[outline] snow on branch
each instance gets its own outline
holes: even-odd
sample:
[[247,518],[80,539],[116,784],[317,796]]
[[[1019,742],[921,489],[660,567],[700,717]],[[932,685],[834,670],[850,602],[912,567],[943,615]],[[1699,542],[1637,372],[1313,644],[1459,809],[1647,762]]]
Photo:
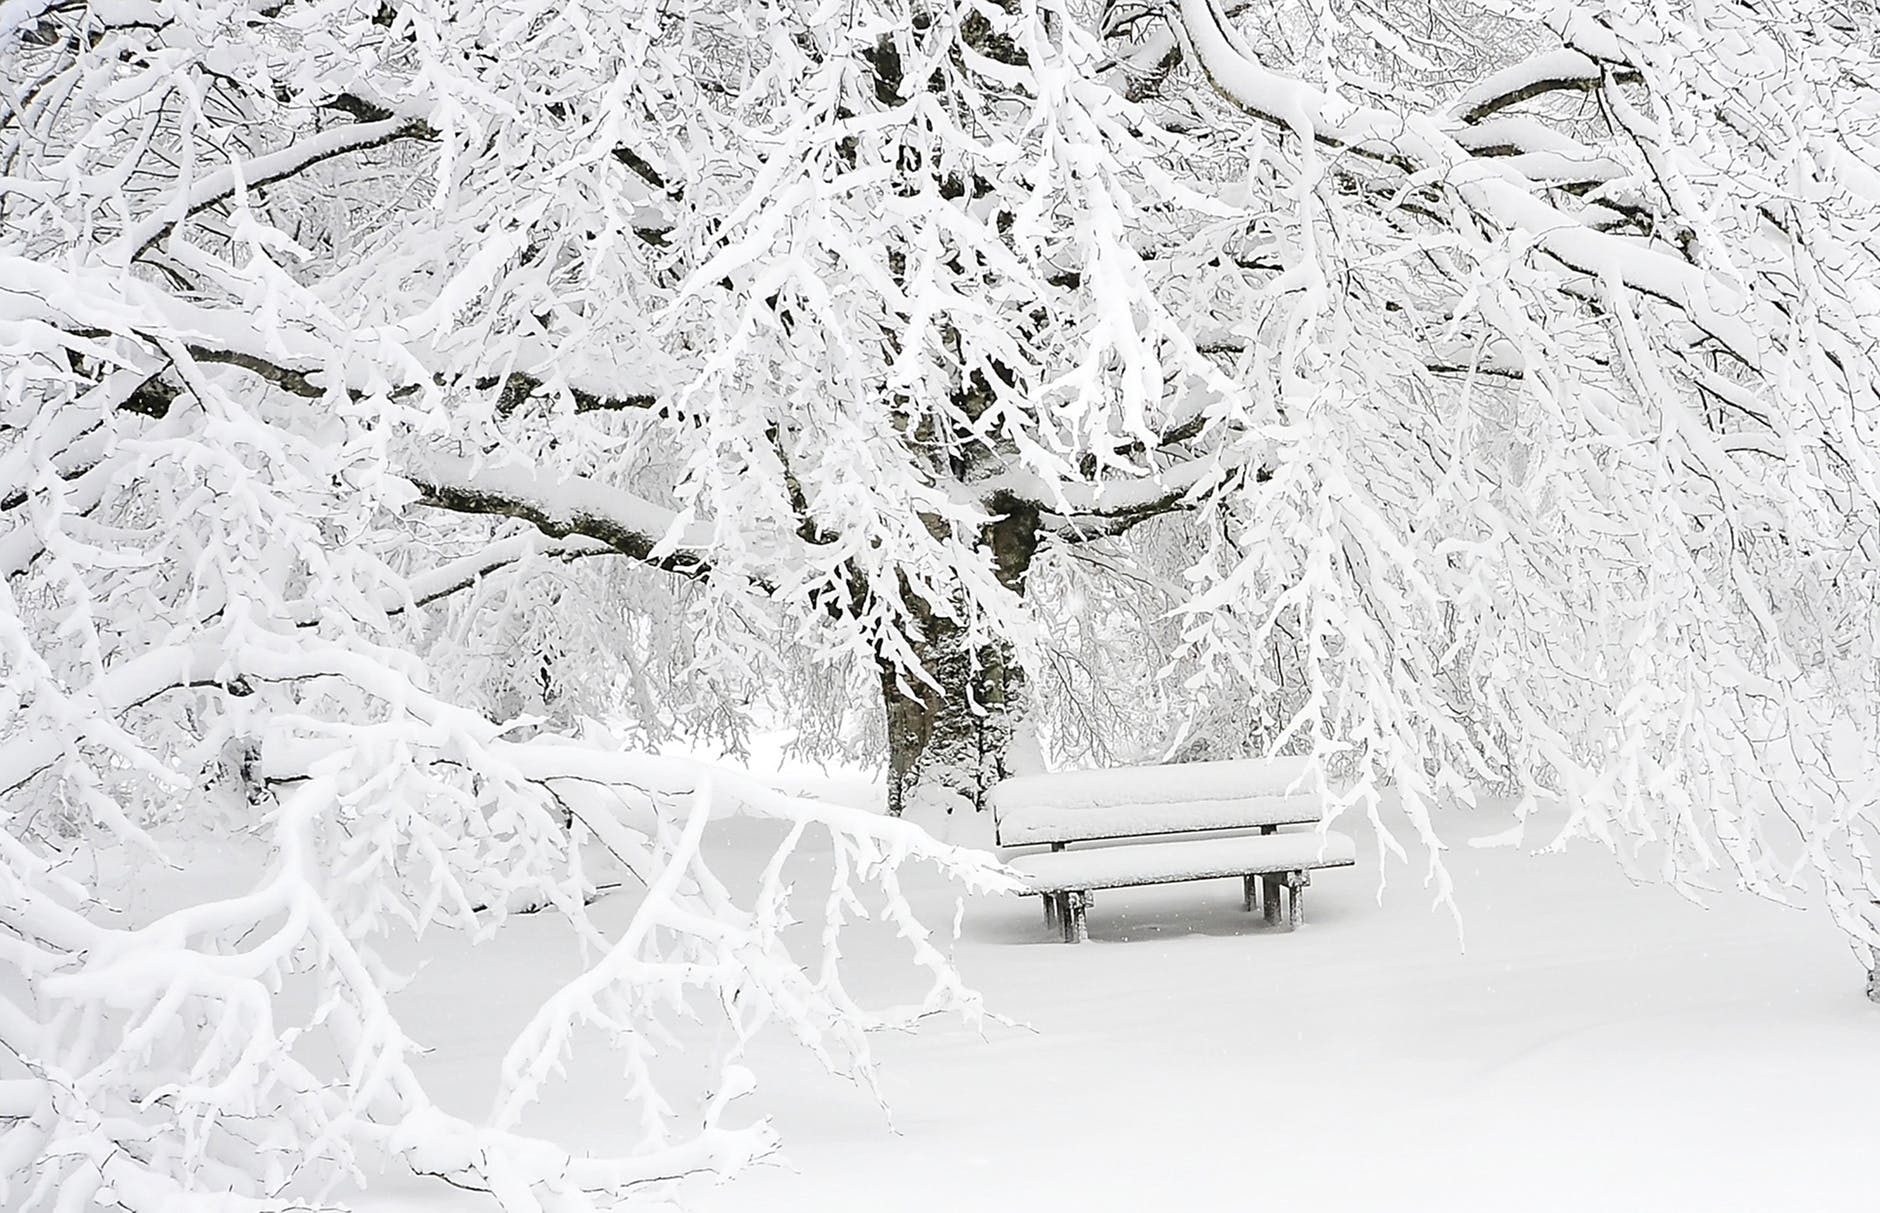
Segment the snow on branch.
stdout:
[[190,216],[225,201],[243,191],[258,189],[293,177],[334,156],[370,150],[401,139],[434,139],[437,133],[425,122],[392,117],[317,132],[287,147],[229,165],[189,184],[186,190],[179,190],[173,201],[157,204],[154,216],[125,234],[120,244],[135,257],[141,256]]
[[1448,111],[1463,123],[1478,124],[1502,110],[1548,94],[1563,91],[1587,93],[1601,89],[1610,74],[1621,80],[1637,80],[1637,74],[1626,66],[1603,63],[1578,50],[1561,48],[1546,51],[1494,72],[1471,85],[1449,103]]
[[1221,94],[1260,119],[1326,144],[1402,160],[1409,172],[1439,181],[1472,212],[1503,230],[1516,231],[1563,265],[1596,280],[1613,279],[1679,308],[1712,339],[1749,369],[1761,369],[1767,357],[1761,333],[1781,330],[1781,316],[1775,309],[1745,294],[1740,285],[1681,261],[1669,253],[1640,247],[1592,228],[1554,206],[1532,180],[1507,163],[1479,161],[1428,118],[1408,118],[1355,105],[1267,69],[1243,53],[1212,0],[1182,0],[1182,26],[1204,70]]
[[[1292,8],[1183,0],[1157,30],[1148,9],[1115,6],[1101,29],[1056,0],[959,7],[864,0],[839,24],[803,5],[264,5],[170,2],[1,7],[0,466],[0,1154],[50,1206],[269,1208],[385,1162],[489,1193],[508,1210],[586,1209],[693,1169],[733,1171],[774,1144],[741,1108],[741,1044],[770,1023],[867,1086],[869,1031],[933,1009],[982,1013],[899,884],[910,862],[971,889],[1005,888],[997,868],[886,817],[799,800],[637,751],[674,732],[739,739],[762,703],[787,705],[808,743],[967,786],[997,775],[1027,683],[1054,659],[1129,676],[1059,708],[1086,736],[1155,745],[1172,721],[1212,719],[1211,741],[1311,757],[1404,853],[1379,805],[1399,798],[1439,900],[1449,896],[1432,812],[1488,783],[1567,806],[1569,831],[1677,878],[1719,863],[1778,898],[1812,873],[1850,940],[1880,948],[1873,849],[1880,813],[1876,409],[1880,180],[1872,53],[1835,33],[1739,6],[1561,5],[1546,24],[1506,16],[1450,53],[1330,4],[1324,30],[1290,28]],[[517,906],[549,907],[593,961],[563,973],[506,1054],[489,1116],[439,1107],[392,994],[396,951],[422,932],[507,930]],[[613,1037],[634,1123],[614,1158],[586,1159],[528,1134],[519,1118],[587,1028]],[[241,878],[150,912],[120,904],[112,866],[131,853],[185,862],[201,838],[258,840]],[[860,905],[887,925],[922,989],[903,1011],[864,1008],[842,962]],[[708,1092],[663,1089],[656,1051],[689,1010],[727,1028]],[[772,846],[754,876],[715,871],[714,845],[735,813]],[[624,924],[587,903],[619,877]]]
[[[700,1171],[732,1173],[775,1148],[767,1126],[728,1121],[725,1105],[751,1085],[734,1054],[724,1059],[705,1126],[681,1132],[650,1064],[668,1018],[690,1006],[724,1015],[740,1044],[771,1021],[784,1025],[836,1070],[872,1084],[867,1029],[942,1010],[978,1017],[981,1008],[899,891],[897,867],[928,862],[975,890],[1011,887],[988,857],[938,844],[911,823],[789,797],[695,764],[626,753],[609,743],[548,736],[513,742],[500,725],[428,694],[410,662],[248,619],[190,649],[161,649],[121,662],[90,692],[84,731],[8,740],[7,770],[63,786],[103,811],[145,779],[183,791],[191,782],[164,743],[159,696],[208,683],[239,700],[286,695],[297,704],[249,739],[256,756],[246,777],[268,848],[254,883],[139,921],[108,912],[54,866],[42,832],[14,818],[4,833],[6,963],[30,984],[35,1003],[0,1014],[0,1038],[23,1071],[5,1077],[10,1118],[0,1148],[37,1164],[10,1177],[71,1202],[102,1191],[140,1212],[218,1192],[235,1208],[262,1210],[284,1176],[393,1160],[524,1209],[539,1201],[596,1201]],[[484,935],[520,903],[552,904],[601,958],[542,1006],[510,1051],[495,1120],[479,1125],[432,1102],[417,1064],[424,1042],[412,1038],[389,1001],[382,941],[452,926]],[[793,930],[794,854],[815,846],[838,856],[827,896],[855,905],[870,887],[930,986],[916,1006],[886,1017],[865,1012],[844,990],[834,920],[820,933]],[[516,1130],[515,1119],[565,1061],[575,1029],[599,1026],[614,1035],[645,1145],[613,1158],[578,1158]],[[698,843],[709,825],[738,812],[778,821],[784,837],[759,884],[738,894],[714,877]],[[594,851],[644,889],[624,930],[612,935],[588,914]],[[271,991],[287,978],[314,984],[316,1015],[281,1019]],[[186,1156],[143,1151],[174,1117],[195,1126]],[[109,777],[98,748],[106,742],[129,769]],[[186,840],[137,833],[144,846],[165,852]]]
[[[577,536],[558,542],[543,543],[539,538],[521,535],[497,540],[472,553],[440,564],[412,577],[402,586],[387,587],[375,597],[379,614],[388,617],[420,608],[476,585],[482,579],[502,570],[541,557],[564,561],[620,554],[612,545]],[[314,626],[319,620],[319,604],[309,598],[289,605],[289,612],[304,626]]]
[[585,477],[562,475],[551,478],[514,465],[481,465],[467,458],[425,453],[411,458],[403,473],[418,490],[422,504],[461,513],[495,514],[527,521],[555,540],[577,536],[602,542],[619,553],[669,571],[698,576],[708,566],[701,553],[711,545],[710,527],[683,521],[678,514],[624,490]]
[[1152,517],[1189,507],[1236,472],[1234,464],[1213,455],[1156,468],[1137,477],[1096,484],[1055,482],[1021,471],[1008,470],[972,485],[973,492],[992,509],[1001,509],[1001,499],[1014,499],[1044,512],[1068,535],[1116,534]]
[[[1877,752],[1872,637],[1852,623],[1875,584],[1880,359],[1867,333],[1880,309],[1880,189],[1862,164],[1880,153],[1871,99],[1877,64],[1860,41],[1783,14],[1565,5],[1531,34],[1552,46],[1484,75],[1444,109],[1380,92],[1335,61],[1273,68],[1284,45],[1240,29],[1211,0],[1184,0],[1173,22],[1211,91],[1278,138],[1262,216],[1288,269],[1273,278],[1262,324],[1236,319],[1213,347],[1268,383],[1283,417],[1230,433],[1271,476],[1241,481],[1216,514],[1221,530],[1180,574],[1206,587],[1181,605],[1188,685],[1258,688],[1262,744],[1306,747],[1354,773],[1353,799],[1396,846],[1375,806],[1391,783],[1428,851],[1439,899],[1446,888],[1427,807],[1495,778],[1536,804],[1557,798],[1572,807],[1565,837],[1591,836],[1640,867],[1683,881],[1718,864],[1773,898],[1811,879],[1865,956],[1880,943],[1871,852],[1880,806],[1866,782]],[[1590,97],[1600,122],[1551,106],[1513,107],[1558,92]]]

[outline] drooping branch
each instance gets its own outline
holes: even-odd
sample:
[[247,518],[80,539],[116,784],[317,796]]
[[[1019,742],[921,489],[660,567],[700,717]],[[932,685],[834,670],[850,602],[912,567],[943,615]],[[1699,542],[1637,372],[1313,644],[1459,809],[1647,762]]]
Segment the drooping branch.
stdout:
[[186,218],[230,198],[242,189],[253,189],[291,178],[334,156],[367,150],[403,139],[434,139],[437,133],[426,121],[390,116],[376,121],[350,124],[318,132],[274,152],[229,165],[194,182],[146,220],[129,230],[120,243],[139,256],[165,237]]
[[81,738],[115,734],[117,718],[156,696],[178,687],[216,683],[227,656],[214,644],[199,644],[189,647],[163,646],[117,662],[86,688],[86,703],[94,716],[88,719],[75,712],[65,724],[18,732],[0,742],[0,796],[8,795],[62,759]]
[[1599,90],[1608,79],[1627,82],[1639,80],[1636,71],[1625,65],[1605,64],[1575,49],[1557,48],[1539,54],[1495,72],[1474,84],[1450,103],[1449,112],[1464,123],[1477,124],[1500,111],[1549,94],[1563,92],[1590,93]]
[[[594,557],[621,555],[613,546],[580,535],[545,543],[535,536],[526,533],[496,540],[477,551],[412,576],[404,585],[383,590],[376,598],[377,608],[388,617],[429,605],[471,587],[492,574],[535,556],[568,562]],[[318,606],[311,600],[303,600],[289,605],[289,613],[302,626],[315,626],[319,621]]]
[[[501,515],[527,522],[555,540],[569,540],[555,554],[569,558],[609,551],[688,576],[701,575],[707,564],[699,553],[707,539],[694,533],[690,541],[663,548],[677,514],[635,495],[582,477],[536,478],[512,467],[471,469],[469,461],[434,453],[418,457],[408,472],[423,504],[455,512]],[[177,355],[167,366],[174,372],[177,360],[235,367],[257,376],[291,395],[311,400],[324,398],[326,369],[310,358],[299,365],[253,352],[263,344],[259,334],[236,345],[180,344],[139,333],[159,350],[167,348]],[[110,406],[169,422],[182,391],[153,373],[114,371],[102,397]],[[109,460],[87,462],[63,471],[68,509],[84,514],[101,501],[115,473]],[[464,587],[484,573],[521,557],[519,552],[491,555],[494,562],[482,567],[458,561],[440,571],[437,586],[413,587],[419,605]],[[20,522],[0,536],[0,570],[12,575],[29,567],[43,548],[33,527]],[[580,410],[652,407],[653,398],[617,399],[573,388]],[[504,381],[483,381],[483,388],[501,382],[503,398],[524,398],[541,388],[541,379],[516,371]],[[15,511],[29,496],[23,488],[0,499],[0,513]],[[244,333],[226,324],[199,324],[224,337],[242,338]],[[81,422],[87,413],[74,411],[65,415]],[[402,603],[387,601],[385,610],[404,609]],[[97,339],[106,335],[102,330],[84,330]]]
[[1372,157],[1401,163],[1413,172],[1444,182],[1449,195],[1471,215],[1499,230],[1520,232],[1533,246],[1567,269],[1599,281],[1612,281],[1676,308],[1746,369],[1759,370],[1767,363],[1766,334],[1783,331],[1782,317],[1738,286],[1666,252],[1598,230],[1547,200],[1545,188],[1504,161],[1476,158],[1432,118],[1408,117],[1355,105],[1262,66],[1245,48],[1212,0],[1181,0],[1180,24],[1198,62],[1218,93],[1248,115],[1322,145],[1361,151]]

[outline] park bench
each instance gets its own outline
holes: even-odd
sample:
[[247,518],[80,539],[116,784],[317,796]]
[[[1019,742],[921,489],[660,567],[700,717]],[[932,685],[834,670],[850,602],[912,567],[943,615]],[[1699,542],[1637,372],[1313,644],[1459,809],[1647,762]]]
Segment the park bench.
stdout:
[[[1043,901],[1046,925],[1061,927],[1065,943],[1087,938],[1086,915],[1093,890],[1239,876],[1242,880],[1244,910],[1262,907],[1266,923],[1289,930],[1303,921],[1303,891],[1313,870],[1354,864],[1356,847],[1348,836],[1318,829],[1281,831],[1281,827],[1316,825],[1322,818],[1322,800],[1304,759],[1222,761],[1019,776],[996,783],[987,796],[1001,850],[1046,846],[1050,850],[1007,857],[1008,864]],[[1183,836],[1256,829],[1258,834]]]

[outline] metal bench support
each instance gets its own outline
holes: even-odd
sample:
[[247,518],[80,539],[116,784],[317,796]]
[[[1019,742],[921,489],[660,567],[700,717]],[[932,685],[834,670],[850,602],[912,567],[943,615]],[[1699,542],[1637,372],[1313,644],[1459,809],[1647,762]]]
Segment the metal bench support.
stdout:
[[1285,879],[1289,894],[1288,917],[1287,928],[1292,929],[1304,924],[1303,903],[1303,891],[1310,883],[1310,873],[1304,870],[1296,870],[1286,874]]
[[1086,919],[1087,898],[1085,892],[1073,890],[1058,895],[1064,899],[1059,911],[1063,929],[1064,942],[1073,944],[1083,942],[1088,939]]
[[1279,925],[1282,905],[1281,893],[1282,883],[1280,875],[1268,873],[1257,877],[1262,886],[1263,914],[1264,923],[1269,926]]

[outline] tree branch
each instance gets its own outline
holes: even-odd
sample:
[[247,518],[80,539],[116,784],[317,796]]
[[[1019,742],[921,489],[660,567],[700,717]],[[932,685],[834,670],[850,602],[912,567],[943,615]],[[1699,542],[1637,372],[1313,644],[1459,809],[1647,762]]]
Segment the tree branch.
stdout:
[[373,122],[357,123],[322,131],[274,152],[231,164],[192,183],[181,195],[157,210],[163,213],[132,227],[121,240],[138,257],[171,233],[181,221],[232,196],[241,188],[252,189],[290,178],[323,161],[339,155],[366,150],[402,139],[435,139],[436,131],[423,120],[389,117]]
[[[594,556],[615,556],[621,554],[613,547],[578,535],[545,545],[535,536],[525,533],[494,541],[482,549],[411,577],[403,587],[388,589],[378,595],[377,608],[388,617],[419,608],[478,584],[484,577],[536,555],[567,562]],[[318,610],[312,600],[303,599],[289,605],[288,612],[300,628],[319,624]]]
[[1476,124],[1502,110],[1553,92],[1591,92],[1599,89],[1609,76],[1622,82],[1635,82],[1641,78],[1633,68],[1604,64],[1579,50],[1560,48],[1541,53],[1493,73],[1467,89],[1448,106],[1449,113],[1466,124]]
[[[479,391],[501,388],[495,408],[500,416],[509,416],[525,402],[543,389],[544,381],[535,375],[525,372],[512,372],[506,378],[487,376],[474,381]],[[660,399],[651,394],[631,394],[619,397],[608,396],[569,385],[565,389],[573,400],[576,413],[657,408]]]
[[[709,544],[709,534],[671,548],[662,546],[677,521],[676,513],[630,493],[584,477],[574,476],[548,480],[514,466],[473,466],[469,461],[440,454],[423,456],[406,472],[424,504],[454,512],[502,515],[525,521],[554,539],[585,538],[653,566],[692,577],[703,574],[708,565],[699,552]],[[286,392],[307,399],[322,399],[327,391],[313,381],[318,370],[293,367],[249,351],[194,342],[182,346],[195,361],[236,367],[257,375]],[[158,419],[166,417],[182,392],[152,377],[133,382],[119,406]],[[609,398],[572,388],[580,411],[653,406],[654,397]],[[525,399],[541,386],[541,380],[519,371],[503,381],[504,398]],[[468,581],[441,589],[434,597],[462,588]],[[80,477],[98,470],[89,467],[74,474]],[[477,386],[493,386],[498,380],[490,378]],[[481,573],[464,571],[470,582]],[[19,505],[9,494],[6,505]]]
[[458,457],[429,453],[417,458],[404,474],[419,492],[421,504],[458,513],[502,515],[527,522],[554,539],[582,536],[652,566],[688,576],[701,576],[709,569],[702,553],[711,537],[697,531],[672,543],[675,528],[682,527],[677,514],[627,491],[584,476],[563,476],[547,481],[531,470],[513,465],[483,465]]
[[1353,149],[1443,182],[1445,190],[1471,213],[1495,227],[1525,233],[1535,248],[1566,268],[1599,281],[1612,281],[1672,306],[1746,367],[1760,371],[1765,365],[1764,334],[1782,331],[1781,318],[1740,288],[1677,257],[1623,240],[1580,222],[1542,197],[1544,188],[1505,163],[1492,164],[1472,156],[1430,118],[1409,117],[1353,105],[1327,95],[1303,81],[1275,73],[1251,57],[1225,23],[1214,0],[1179,0],[1181,24],[1199,63],[1218,93],[1246,114],[1329,146]]

